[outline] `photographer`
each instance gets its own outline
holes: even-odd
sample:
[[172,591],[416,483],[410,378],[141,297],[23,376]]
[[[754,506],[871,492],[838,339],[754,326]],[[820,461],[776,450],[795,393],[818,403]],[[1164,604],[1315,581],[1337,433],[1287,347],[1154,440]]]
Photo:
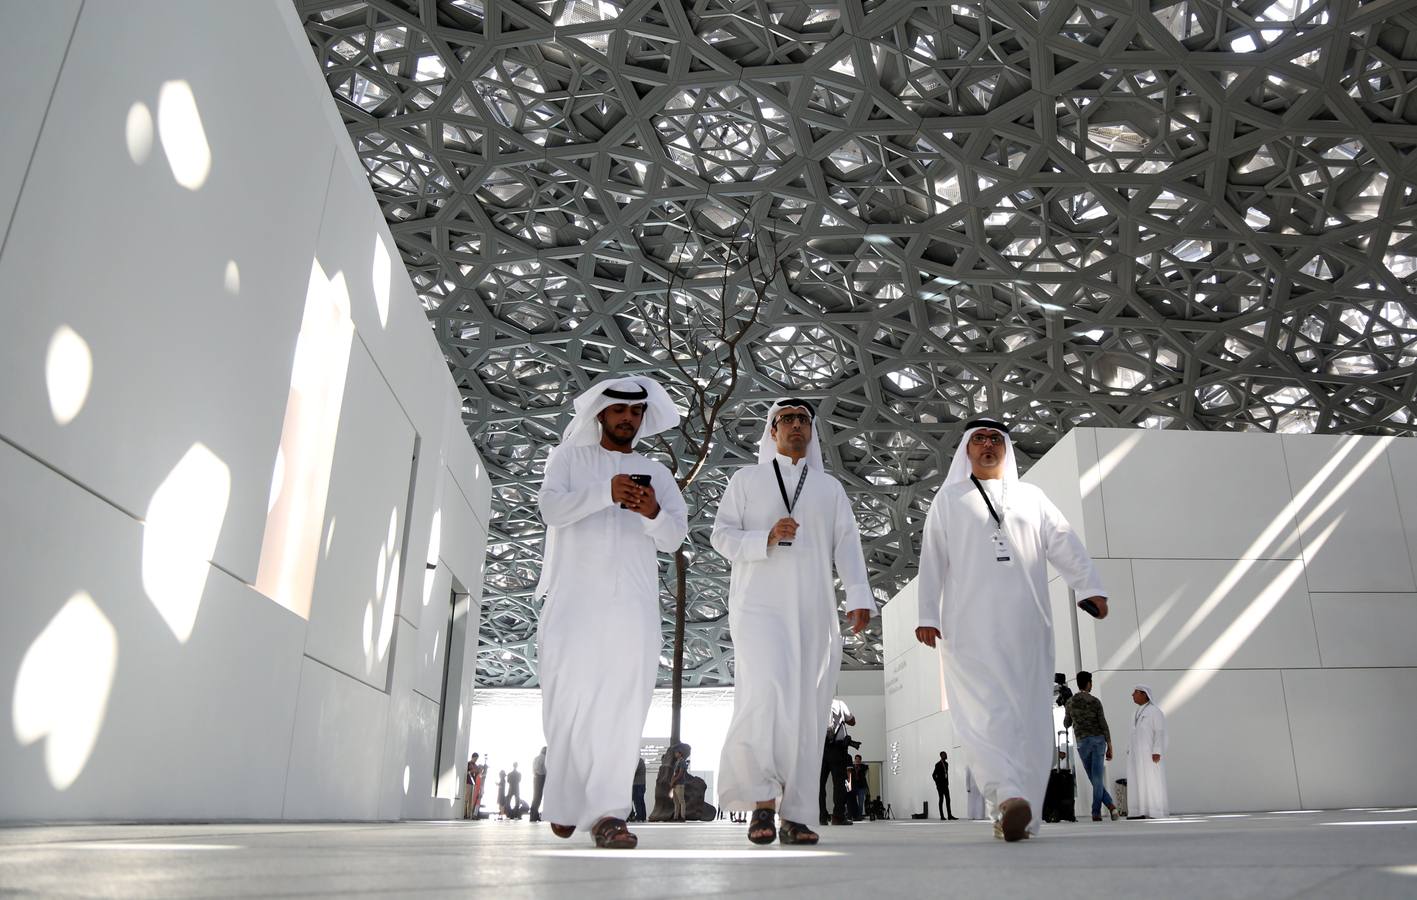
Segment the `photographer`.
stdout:
[[[860,742],[851,739],[845,728],[856,725],[856,720],[843,700],[834,697],[831,707],[825,739],[819,787],[819,820],[822,825],[852,825],[852,819],[846,815],[846,776],[851,763],[851,749],[860,746]],[[826,784],[829,776],[831,780],[833,789],[833,807],[829,818],[826,803]]]

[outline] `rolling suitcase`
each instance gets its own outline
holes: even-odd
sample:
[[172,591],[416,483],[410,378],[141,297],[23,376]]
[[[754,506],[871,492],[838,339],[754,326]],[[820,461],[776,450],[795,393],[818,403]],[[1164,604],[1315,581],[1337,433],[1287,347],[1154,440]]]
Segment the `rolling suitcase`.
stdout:
[[1050,774],[1044,798],[1042,818],[1044,822],[1053,823],[1063,821],[1076,822],[1075,808],[1076,788],[1076,779],[1072,761],[1071,750],[1066,731],[1057,732],[1060,738],[1055,744],[1055,765]]

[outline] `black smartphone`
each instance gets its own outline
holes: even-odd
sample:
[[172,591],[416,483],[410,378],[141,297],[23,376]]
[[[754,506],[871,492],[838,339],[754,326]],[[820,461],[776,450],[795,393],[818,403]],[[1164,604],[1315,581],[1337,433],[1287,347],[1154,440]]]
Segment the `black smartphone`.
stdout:
[[1100,618],[1100,611],[1094,602],[1090,598],[1086,598],[1078,602],[1078,607],[1090,615],[1094,618]]
[[[651,487],[652,476],[648,474],[635,473],[628,476],[635,484],[644,487]],[[620,504],[620,508],[626,509],[625,504]]]

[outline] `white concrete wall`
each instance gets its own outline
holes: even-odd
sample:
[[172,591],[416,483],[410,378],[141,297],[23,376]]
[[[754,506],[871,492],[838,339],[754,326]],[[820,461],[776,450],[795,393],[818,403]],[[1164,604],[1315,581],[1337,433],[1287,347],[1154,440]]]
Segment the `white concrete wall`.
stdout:
[[[1102,623],[1077,614],[1060,578],[1052,581],[1058,671],[1093,670],[1118,751],[1108,781],[1123,775],[1131,715],[1130,689],[1138,680],[1151,684],[1171,725],[1169,775],[1173,810],[1185,813],[1417,803],[1417,706],[1410,702],[1417,679],[1417,440],[1394,438],[1077,429],[1032,468],[1025,479],[1043,487],[1083,535],[1110,593],[1110,616]],[[914,585],[886,605],[887,739],[899,759],[888,791],[915,804],[929,792],[928,773],[935,757],[919,746],[929,732],[947,741],[948,714],[931,708],[938,671],[933,655],[914,643]],[[1090,786],[1081,778],[1077,809],[1090,804]]]
[[[0,633],[0,819],[389,818],[449,815],[453,796],[435,797],[435,759],[453,587],[472,597],[447,694],[455,742],[444,750],[445,770],[465,759],[489,494],[488,478],[462,425],[459,396],[290,3],[266,0],[239,4],[7,4],[0,12],[0,31],[25,37],[0,65],[14,84],[0,141],[0,322],[0,556],[5,572],[6,627]],[[288,594],[257,590],[276,496],[325,484],[307,586]],[[286,478],[277,452],[297,412],[329,423],[312,434],[329,452],[314,477]],[[312,310],[324,314],[341,341],[313,346],[305,329]],[[292,400],[301,370],[333,389],[318,402]]]

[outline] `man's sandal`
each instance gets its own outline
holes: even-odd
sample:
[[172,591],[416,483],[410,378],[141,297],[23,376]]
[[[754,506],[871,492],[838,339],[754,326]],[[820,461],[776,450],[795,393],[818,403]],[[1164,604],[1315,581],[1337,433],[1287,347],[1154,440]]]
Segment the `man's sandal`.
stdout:
[[598,848],[611,849],[633,849],[637,847],[638,837],[629,831],[624,821],[618,818],[606,817],[597,822],[592,828],[592,834],[595,844]]
[[774,810],[769,808],[761,808],[753,810],[748,829],[748,838],[752,843],[761,845],[770,844],[777,838],[777,831]]
[[570,838],[577,827],[573,825],[561,825],[550,822],[550,829],[555,836],[565,839]]
[[803,824],[789,821],[784,819],[779,831],[779,839],[783,845],[816,845],[819,840],[819,835]]
[[1015,842],[1029,837],[1028,827],[1032,819],[1032,814],[1030,804],[1022,798],[1011,798],[1000,804],[1000,817],[999,824],[1003,839],[1007,842]]

